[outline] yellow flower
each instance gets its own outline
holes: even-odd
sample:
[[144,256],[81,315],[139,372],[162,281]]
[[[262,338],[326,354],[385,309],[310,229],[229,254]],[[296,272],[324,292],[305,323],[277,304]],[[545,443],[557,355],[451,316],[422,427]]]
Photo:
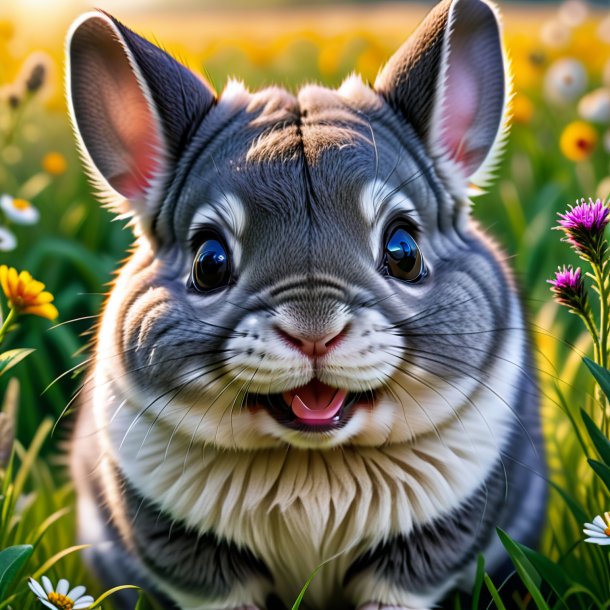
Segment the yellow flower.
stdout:
[[8,300],[10,308],[14,309],[19,314],[30,314],[53,320],[59,315],[55,306],[51,303],[54,298],[50,292],[44,291],[45,285],[35,279],[26,271],[17,272],[15,268],[2,265],[0,269],[0,284],[5,295]]
[[566,126],[560,138],[560,149],[565,156],[572,161],[581,161],[587,159],[596,147],[598,138],[597,132],[589,123],[582,121],[574,121]]
[[67,167],[67,163],[65,157],[61,153],[57,152],[50,152],[45,155],[42,160],[42,166],[44,171],[51,175],[61,175],[66,171]]
[[525,94],[517,94],[512,101],[512,118],[515,123],[528,124],[533,116],[534,108],[530,99]]

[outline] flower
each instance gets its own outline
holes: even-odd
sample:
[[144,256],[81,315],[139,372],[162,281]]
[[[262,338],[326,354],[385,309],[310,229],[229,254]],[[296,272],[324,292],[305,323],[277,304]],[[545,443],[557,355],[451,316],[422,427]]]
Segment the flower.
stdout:
[[565,0],[558,10],[558,16],[560,21],[568,27],[574,28],[583,24],[587,18],[589,12],[587,4],[582,0]]
[[560,221],[555,228],[564,232],[566,241],[585,259],[595,263],[600,262],[607,248],[607,244],[603,237],[605,228],[610,221],[610,209],[599,198],[594,202],[590,197],[587,203],[583,197],[575,207],[571,206],[564,214],[558,214]]
[[564,264],[563,268],[559,267],[555,274],[555,278],[547,281],[551,286],[551,290],[554,294],[555,298],[559,303],[564,305],[579,312],[584,311],[586,306],[587,296],[580,268],[573,269],[572,265],[566,266]]
[[86,588],[81,585],[69,590],[69,582],[65,579],[59,580],[55,589],[48,577],[42,575],[42,585],[34,579],[30,577],[28,581],[29,587],[43,605],[54,610],[78,610],[88,608],[93,604],[94,598],[89,595],[84,595]]
[[57,152],[50,152],[45,155],[42,160],[42,166],[45,172],[52,175],[58,175],[62,174],[66,171],[67,167],[67,163],[65,157],[61,153]]
[[27,225],[35,224],[39,219],[40,215],[38,210],[27,200],[19,198],[15,198],[7,194],[3,194],[0,198],[0,207],[8,219],[16,224]]
[[598,515],[594,518],[593,523],[586,523],[583,532],[589,536],[585,541],[591,543],[601,545],[606,545],[610,544],[610,512],[604,512],[604,520]]
[[581,117],[586,120],[597,123],[607,123],[610,119],[610,89],[606,88],[599,88],[589,93],[582,98],[578,105],[578,111]]
[[49,55],[41,51],[36,51],[29,56],[21,67],[17,80],[28,94],[34,94],[39,91],[45,86],[49,79],[48,77],[51,70],[53,61]]
[[14,234],[6,227],[0,226],[0,251],[8,252],[14,250],[17,246],[17,240]]
[[53,295],[49,292],[44,291],[45,285],[35,279],[26,271],[22,271],[18,274],[15,268],[2,265],[0,269],[0,285],[9,303],[10,308],[21,314],[32,314],[52,320],[58,316],[58,312],[55,306],[51,303],[54,299]]
[[533,116],[534,108],[533,104],[529,98],[523,94],[517,94],[512,101],[512,118],[515,123],[528,124]]
[[540,40],[547,46],[554,49],[560,49],[566,47],[570,41],[571,35],[570,29],[559,19],[551,19],[543,24],[540,31]]
[[610,209],[601,202],[600,198],[594,202],[590,197],[588,204],[583,197],[576,207],[570,206],[570,210],[563,214],[558,214],[560,218],[559,224],[561,228],[572,234],[577,231],[585,231],[588,233],[602,233],[610,220]]
[[577,162],[582,161],[588,158],[596,147],[598,138],[597,132],[590,124],[583,121],[574,121],[566,126],[560,138],[560,148],[562,152],[569,160]]
[[583,93],[587,85],[587,72],[582,62],[571,58],[566,58],[554,62],[549,68],[545,76],[544,83],[545,94],[549,100],[558,104],[566,104],[574,101]]

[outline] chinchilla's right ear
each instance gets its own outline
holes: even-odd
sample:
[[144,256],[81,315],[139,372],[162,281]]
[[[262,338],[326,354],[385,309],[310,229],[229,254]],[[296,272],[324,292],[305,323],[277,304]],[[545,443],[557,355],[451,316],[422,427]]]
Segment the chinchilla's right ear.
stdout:
[[68,63],[67,96],[72,119],[83,156],[98,184],[108,186],[124,200],[118,205],[119,211],[132,215],[141,229],[146,230],[159,202],[160,192],[178,157],[202,119],[215,103],[215,94],[208,84],[159,48],[128,29],[112,17],[102,12],[92,12],[82,16],[73,24],[68,37],[67,59]]
[[459,195],[472,194],[471,186],[485,184],[506,130],[507,118],[506,106],[509,95],[509,82],[498,18],[493,5],[485,0],[444,0],[435,6],[415,32],[388,62],[377,78],[375,88],[391,106],[406,118],[423,142],[451,191]]

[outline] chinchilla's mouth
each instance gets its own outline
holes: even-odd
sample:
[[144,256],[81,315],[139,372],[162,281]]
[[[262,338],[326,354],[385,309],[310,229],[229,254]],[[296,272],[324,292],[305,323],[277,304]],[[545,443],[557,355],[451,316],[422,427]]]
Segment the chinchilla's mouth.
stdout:
[[357,406],[372,406],[374,402],[374,393],[350,392],[342,389],[329,386],[315,378],[306,385],[283,393],[273,394],[250,394],[247,400],[248,406],[252,408],[263,408],[281,424],[289,428],[306,432],[326,432],[341,429],[349,420]]

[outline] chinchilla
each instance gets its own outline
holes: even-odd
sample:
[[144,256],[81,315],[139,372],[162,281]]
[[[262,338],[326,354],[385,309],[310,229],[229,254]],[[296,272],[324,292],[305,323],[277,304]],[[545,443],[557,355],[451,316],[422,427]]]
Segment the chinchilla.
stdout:
[[352,75],[336,90],[308,84],[295,95],[275,86],[254,93],[232,80],[218,96],[204,80],[106,13],[88,13],[76,21],[69,34],[67,91],[76,136],[92,179],[115,212],[129,218],[135,237],[132,253],[114,281],[99,325],[93,363],[84,390],[73,443],[72,463],[79,499],[80,539],[92,545],[88,561],[107,586],[130,582],[154,589],[167,607],[194,610],[289,608],[312,571],[324,562],[305,595],[302,609],[431,609],[455,587],[469,587],[477,554],[484,553],[488,573],[506,569],[496,525],[524,543],[535,544],[545,505],[544,462],[539,426],[538,396],[524,311],[504,255],[472,218],[469,197],[483,186],[507,129],[508,76],[495,7],[483,0],[446,0],[437,5],[381,71],[373,87]]

